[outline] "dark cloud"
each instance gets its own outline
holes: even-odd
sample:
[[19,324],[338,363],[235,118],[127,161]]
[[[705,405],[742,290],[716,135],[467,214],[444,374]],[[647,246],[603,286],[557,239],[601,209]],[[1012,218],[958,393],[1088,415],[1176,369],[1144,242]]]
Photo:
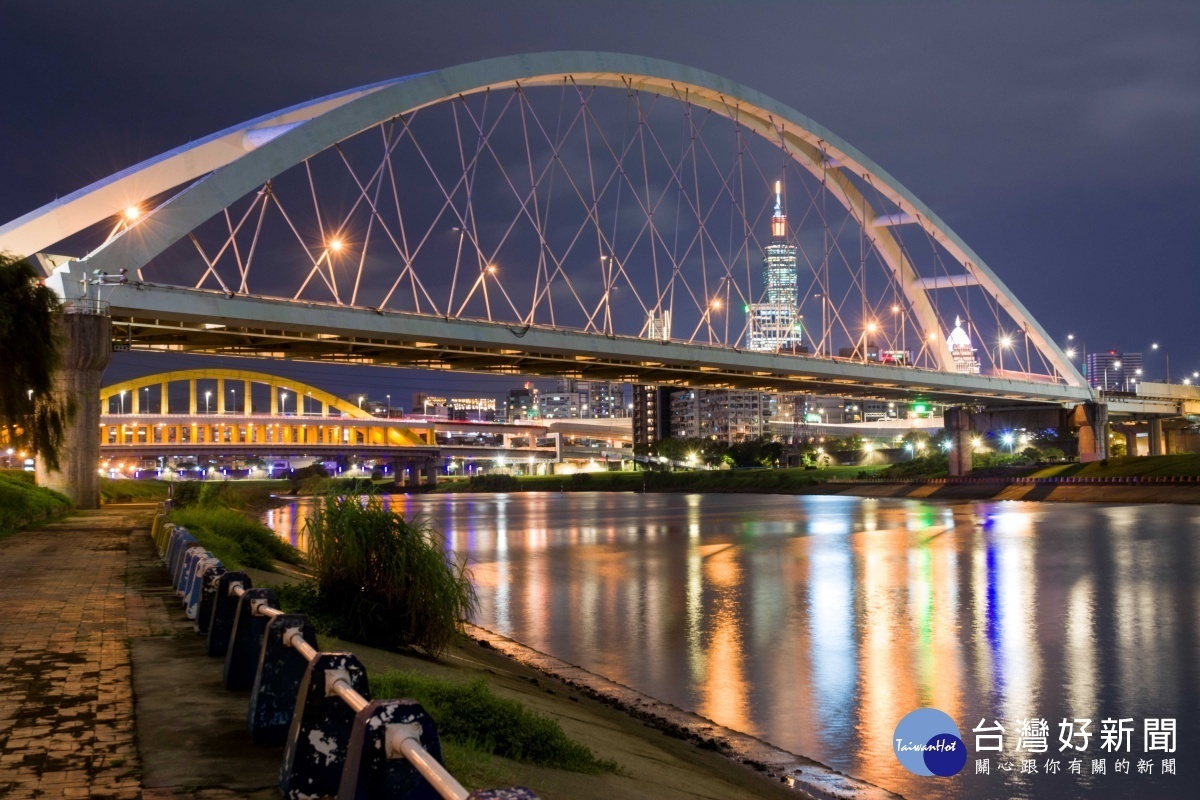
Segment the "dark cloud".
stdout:
[[30,3],[3,11],[4,70],[0,70],[6,117],[0,128],[0,219],[7,220],[143,158],[272,109],[371,81],[503,54],[560,49],[614,50],[685,62],[735,79],[793,106],[856,145],[942,216],[1000,275],[1051,333],[1083,335],[1090,348],[1147,349],[1152,339],[1168,343],[1174,373],[1200,368],[1194,321],[1200,298],[1200,46],[1200,5],[1194,2],[838,3],[762,2],[524,2],[385,3],[379,2]]

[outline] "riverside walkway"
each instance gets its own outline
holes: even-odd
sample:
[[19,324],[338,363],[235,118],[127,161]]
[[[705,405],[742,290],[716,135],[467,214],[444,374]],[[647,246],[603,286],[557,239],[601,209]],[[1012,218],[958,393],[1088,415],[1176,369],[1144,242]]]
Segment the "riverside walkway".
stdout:
[[[0,799],[77,797],[158,800],[265,800],[278,797],[279,748],[252,745],[245,723],[246,693],[223,689],[220,662],[204,656],[204,643],[184,616],[148,533],[155,506],[119,505],[81,513],[0,539]],[[794,798],[798,795],[776,779],[661,730],[488,648],[465,642],[453,646],[437,661],[326,639],[327,646],[354,650],[372,674],[398,668],[466,680],[483,678],[500,694],[556,719],[572,737],[622,764],[621,774],[584,774],[490,757],[480,781],[532,785],[544,799],[605,800],[614,797],[647,800]]]
[[169,631],[172,627],[165,603],[136,589],[135,572],[155,567],[153,550],[145,543],[153,506],[118,506],[79,514],[0,540],[0,798],[46,797],[137,798],[142,796],[135,728],[130,639]]

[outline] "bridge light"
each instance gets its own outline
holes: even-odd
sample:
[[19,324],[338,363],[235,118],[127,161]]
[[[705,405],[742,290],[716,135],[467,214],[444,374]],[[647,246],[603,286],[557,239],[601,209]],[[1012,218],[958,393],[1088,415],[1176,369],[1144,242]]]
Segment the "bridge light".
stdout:
[[722,306],[722,302],[720,298],[713,298],[709,306],[714,310],[720,310]]
[[343,241],[339,238],[335,238],[329,241],[329,249],[333,252],[340,252],[344,245]]
[[973,450],[979,449],[982,445],[982,439],[977,436],[976,437],[972,437],[971,442]]
[[1012,341],[1011,337],[1007,335],[1003,335],[1000,339],[1000,346],[1004,348],[1008,348],[1012,346]]
[[1064,351],[1067,358],[1072,359],[1076,356],[1076,350],[1073,348],[1068,348]]
[[894,314],[898,314],[900,310],[900,306],[895,304],[891,306],[891,312]]
[[135,205],[131,205],[124,210],[123,215],[127,221],[131,222],[134,221],[140,217],[142,213],[139,207]]
[[878,328],[877,324],[874,322],[869,322],[866,327],[866,331],[869,333],[875,333]]
[[494,274],[497,270],[496,264],[488,264],[486,270],[488,274]]

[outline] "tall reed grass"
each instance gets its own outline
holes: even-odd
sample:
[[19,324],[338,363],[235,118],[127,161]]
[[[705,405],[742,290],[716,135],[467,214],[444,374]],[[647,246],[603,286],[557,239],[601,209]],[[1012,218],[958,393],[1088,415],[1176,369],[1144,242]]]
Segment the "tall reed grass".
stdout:
[[443,651],[461,629],[462,623],[475,610],[476,598],[465,561],[457,561],[447,552],[444,537],[419,518],[409,519],[386,508],[378,496],[350,496],[333,494],[320,498],[306,523],[309,563],[314,574],[316,592],[323,618],[329,619],[337,636],[372,646],[391,648],[418,648],[434,655]]

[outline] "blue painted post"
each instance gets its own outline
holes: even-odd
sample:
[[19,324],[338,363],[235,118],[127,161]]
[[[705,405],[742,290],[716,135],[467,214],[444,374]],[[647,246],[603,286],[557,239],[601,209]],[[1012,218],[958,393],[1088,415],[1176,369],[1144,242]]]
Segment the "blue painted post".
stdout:
[[297,800],[308,797],[337,795],[354,720],[356,713],[329,689],[336,677],[341,676],[362,696],[369,699],[366,670],[351,653],[319,653],[307,668],[297,696],[297,703],[285,749],[279,787],[285,798]]
[[203,586],[205,573],[212,567],[219,566],[221,562],[206,550],[204,556],[196,561],[191,571],[191,577],[186,585],[184,595],[184,602],[187,619],[196,620]]
[[279,606],[274,592],[266,588],[252,588],[245,591],[237,607],[223,674],[223,681],[226,689],[237,690],[250,689],[253,685],[262,648],[263,636],[269,617],[255,615],[253,611],[256,604],[263,604],[274,607]]
[[239,598],[230,591],[231,584],[239,583],[246,589],[252,588],[252,581],[245,572],[226,572],[218,578],[217,588],[214,594],[212,613],[207,636],[206,651],[209,656],[225,656],[228,649],[238,606]]
[[338,794],[339,800],[372,800],[376,798],[405,798],[409,800],[439,800],[440,796],[408,760],[399,754],[389,757],[387,738],[390,728],[397,726],[410,726],[423,748],[439,763],[443,763],[439,737],[434,722],[419,704],[412,700],[377,700],[370,703],[355,716]]
[[206,552],[202,546],[195,545],[185,549],[179,557],[179,565],[176,570],[174,585],[177,596],[184,597],[189,579],[195,564]]
[[165,562],[169,571],[172,585],[174,585],[176,577],[175,568],[178,561],[178,556],[180,552],[188,547],[193,546],[196,542],[195,538],[185,529],[178,527],[173,535],[168,550],[167,558]]
[[247,722],[252,739],[259,744],[281,745],[286,742],[296,706],[299,689],[309,663],[302,655],[284,642],[287,635],[299,636],[315,650],[319,649],[315,631],[305,615],[285,614],[269,621],[263,634],[263,643],[249,703]]
[[228,570],[218,561],[215,566],[210,567],[204,571],[201,582],[201,591],[198,609],[195,617],[196,621],[195,629],[197,633],[204,635],[208,633],[220,577]]

